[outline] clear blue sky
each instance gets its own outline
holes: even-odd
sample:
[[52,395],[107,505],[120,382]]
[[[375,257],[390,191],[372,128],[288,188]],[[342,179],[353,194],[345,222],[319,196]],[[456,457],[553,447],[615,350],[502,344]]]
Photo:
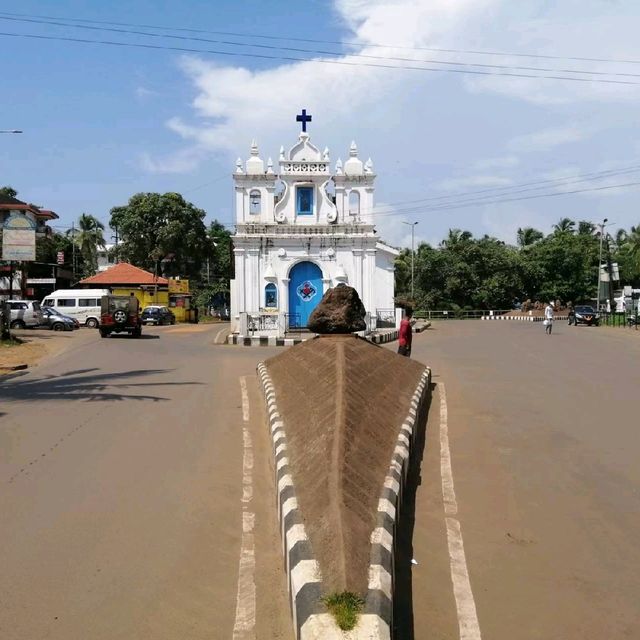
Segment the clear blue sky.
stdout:
[[[372,156],[378,176],[377,202],[391,203],[399,215],[379,217],[380,233],[396,244],[408,243],[408,227],[399,223],[419,219],[418,238],[437,243],[452,226],[494,235],[513,242],[516,227],[530,225],[546,230],[563,215],[596,221],[606,215],[622,227],[640,223],[636,189],[614,190],[449,210],[404,212],[407,201],[631,166],[640,149],[636,124],[640,87],[394,70],[206,55],[3,37],[0,67],[5,86],[0,128],[23,128],[24,135],[0,135],[0,184],[11,184],[24,199],[59,212],[63,228],[85,211],[107,222],[109,209],[140,191],[177,191],[225,223],[231,223],[231,175],[237,155],[247,156],[251,138],[258,138],[264,159],[296,141],[295,114],[304,106],[313,113],[312,138],[320,147],[330,146],[333,161],[345,157],[352,138],[357,141],[364,159]],[[23,0],[19,5],[0,1],[0,12],[146,24],[326,40],[356,41],[349,51],[365,55],[417,57],[442,60],[640,74],[640,65],[520,58],[376,48],[372,44],[508,51],[640,60],[637,29],[640,7],[627,0],[612,5],[594,0],[568,0],[560,7],[538,0],[516,6],[506,0],[307,0],[297,3],[217,0],[80,2]],[[233,46],[153,39],[130,35],[0,20],[0,31],[233,50]],[[640,172],[588,183],[555,184],[556,191],[640,181]],[[254,40],[266,44],[340,50],[330,45]]]

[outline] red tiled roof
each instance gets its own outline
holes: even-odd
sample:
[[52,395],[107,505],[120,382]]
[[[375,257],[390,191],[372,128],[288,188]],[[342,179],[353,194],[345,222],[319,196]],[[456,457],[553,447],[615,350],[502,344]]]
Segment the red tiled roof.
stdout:
[[38,215],[37,213],[38,217],[40,217],[50,219],[58,219],[59,217],[54,211],[50,210],[40,209]]
[[168,285],[168,280],[161,277],[155,277],[152,273],[139,268],[125,262],[121,262],[106,270],[93,276],[81,280],[79,284],[126,285]]

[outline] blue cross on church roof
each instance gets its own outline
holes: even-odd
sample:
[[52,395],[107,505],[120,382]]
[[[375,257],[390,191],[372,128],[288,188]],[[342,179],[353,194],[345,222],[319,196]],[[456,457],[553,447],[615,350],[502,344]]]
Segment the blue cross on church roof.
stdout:
[[306,110],[307,109],[302,109],[302,114],[297,115],[296,117],[296,121],[302,123],[302,131],[306,133],[306,126],[307,122],[311,122],[312,121],[312,117],[311,115],[307,115]]

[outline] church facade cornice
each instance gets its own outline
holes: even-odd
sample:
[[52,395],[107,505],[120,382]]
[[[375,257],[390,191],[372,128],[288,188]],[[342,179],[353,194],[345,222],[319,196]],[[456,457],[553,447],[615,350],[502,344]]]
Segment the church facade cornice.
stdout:
[[299,237],[300,236],[375,236],[375,228],[373,224],[361,224],[357,225],[345,224],[319,225],[306,225],[281,223],[277,224],[246,223],[236,225],[236,233],[234,237],[246,236],[247,237],[263,236],[267,237],[274,236],[280,237],[285,236]]

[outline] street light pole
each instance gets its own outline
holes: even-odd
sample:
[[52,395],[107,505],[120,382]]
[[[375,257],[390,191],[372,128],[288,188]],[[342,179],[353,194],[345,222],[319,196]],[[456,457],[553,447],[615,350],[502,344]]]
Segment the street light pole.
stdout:
[[600,225],[599,253],[598,274],[597,297],[597,311],[601,310],[600,309],[600,298],[601,279],[602,257],[603,243],[604,229],[608,220],[606,217]]
[[22,134],[23,132],[22,130],[12,129],[10,130],[0,130],[0,133],[7,134]]
[[414,298],[414,259],[415,255],[414,248],[414,233],[415,227],[418,223],[418,221],[410,222],[404,222],[403,220],[403,224],[410,225],[411,227],[411,233],[412,241],[411,248],[411,295],[412,301]]

